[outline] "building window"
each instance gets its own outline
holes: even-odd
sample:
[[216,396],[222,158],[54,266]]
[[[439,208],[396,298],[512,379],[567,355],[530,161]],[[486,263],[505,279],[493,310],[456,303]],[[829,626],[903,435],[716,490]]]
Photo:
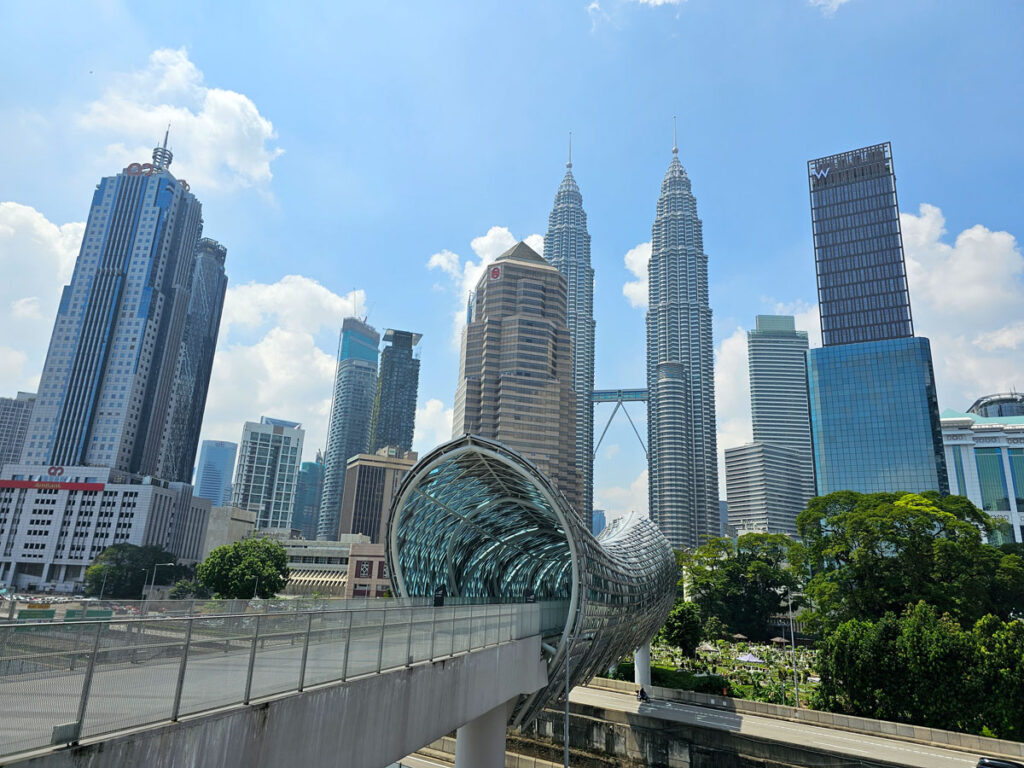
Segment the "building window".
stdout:
[[1001,452],[1000,448],[976,448],[975,453],[982,496],[982,506],[985,511],[1010,511],[1009,498]]

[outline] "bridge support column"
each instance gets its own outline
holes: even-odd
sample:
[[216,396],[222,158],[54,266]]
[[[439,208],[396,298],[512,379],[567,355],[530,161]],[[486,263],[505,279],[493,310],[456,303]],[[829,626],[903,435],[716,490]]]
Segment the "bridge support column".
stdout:
[[634,682],[648,689],[652,686],[651,677],[650,644],[649,642],[634,650]]
[[510,705],[514,702],[508,702],[498,706],[457,729],[456,738],[455,768],[505,768],[506,731]]

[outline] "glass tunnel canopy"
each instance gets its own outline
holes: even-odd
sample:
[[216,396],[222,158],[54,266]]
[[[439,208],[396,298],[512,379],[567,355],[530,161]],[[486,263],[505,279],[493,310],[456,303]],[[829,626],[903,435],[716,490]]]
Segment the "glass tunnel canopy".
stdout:
[[650,639],[660,629],[673,605],[677,578],[677,564],[669,542],[648,519],[633,514],[612,522],[596,539],[570,505],[545,476],[525,458],[494,441],[467,434],[434,449],[408,472],[394,499],[390,515],[388,556],[395,596],[429,596],[443,588],[445,595],[519,601],[532,592],[538,601],[568,600],[565,625],[550,633],[558,637],[557,648],[547,644],[549,685],[519,702],[510,721],[521,726],[564,693],[567,652],[571,686],[583,683]]

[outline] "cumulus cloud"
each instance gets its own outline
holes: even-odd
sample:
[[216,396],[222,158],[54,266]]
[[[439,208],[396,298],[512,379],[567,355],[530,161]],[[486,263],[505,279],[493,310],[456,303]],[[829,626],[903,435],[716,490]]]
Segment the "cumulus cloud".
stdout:
[[808,4],[811,6],[820,8],[823,14],[827,16],[831,16],[843,5],[850,0],[808,0]]
[[446,408],[441,399],[432,398],[416,408],[413,448],[421,456],[440,444],[446,442],[452,438],[453,408]]
[[732,334],[723,340],[715,350],[715,384],[717,440],[719,471],[719,484],[724,497],[725,478],[723,450],[750,442],[752,438],[749,379],[746,330],[738,326]]
[[83,221],[58,225],[48,220],[43,214],[31,207],[11,202],[0,202],[0,274],[18,276],[17,280],[0,281],[0,327],[4,329],[3,347],[0,351],[0,392],[34,389],[43,364],[62,288],[70,279],[84,230]]
[[[326,350],[317,345],[317,334],[328,330],[333,338],[345,316],[365,314],[366,299],[364,290],[354,290],[343,296],[334,293],[313,279],[299,275],[289,275],[272,284],[254,283],[229,288],[225,301],[220,338],[215,359],[203,428],[204,438],[238,441],[245,421],[257,421],[261,415],[301,422],[306,431],[304,454],[308,459],[325,446],[336,361],[333,347]],[[239,336],[252,336],[255,330],[256,341],[242,340]]]
[[648,470],[644,469],[628,486],[615,486],[595,487],[594,492],[595,496],[594,507],[605,510],[607,521],[621,517],[633,511],[646,516],[648,512]]
[[624,262],[628,271],[633,274],[636,280],[628,281],[623,285],[622,292],[631,306],[635,308],[648,308],[648,268],[651,257],[652,249],[652,242],[645,242],[638,245],[628,251],[624,257]]
[[174,172],[205,192],[249,187],[266,188],[272,179],[271,162],[284,151],[273,145],[277,135],[270,120],[262,115],[252,100],[243,94],[205,85],[203,72],[190,60],[186,49],[158,49],[150,55],[146,68],[119,76],[99,99],[89,104],[76,118],[79,127],[108,139],[103,163],[115,166],[146,160],[157,140],[162,138],[167,125],[171,125],[170,147],[175,151]]
[[[452,344],[455,349],[460,348],[462,328],[465,324],[465,309],[468,296],[474,290],[486,267],[504,252],[514,246],[518,241],[507,227],[493,225],[486,234],[474,238],[469,245],[476,256],[464,259],[456,253],[446,249],[432,255],[427,262],[427,268],[439,270],[448,276],[451,289],[456,297],[456,303],[452,315]],[[539,234],[530,234],[523,241],[539,254],[543,254],[543,236]]]

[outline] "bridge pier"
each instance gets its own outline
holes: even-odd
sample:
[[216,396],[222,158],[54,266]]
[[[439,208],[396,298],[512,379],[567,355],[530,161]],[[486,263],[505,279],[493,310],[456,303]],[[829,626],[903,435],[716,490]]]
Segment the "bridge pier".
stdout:
[[634,682],[649,690],[652,685],[651,679],[650,642],[638,647],[634,652]]
[[457,729],[456,736],[455,768],[504,768],[505,764],[507,722],[511,706],[515,703],[514,699],[496,707]]

